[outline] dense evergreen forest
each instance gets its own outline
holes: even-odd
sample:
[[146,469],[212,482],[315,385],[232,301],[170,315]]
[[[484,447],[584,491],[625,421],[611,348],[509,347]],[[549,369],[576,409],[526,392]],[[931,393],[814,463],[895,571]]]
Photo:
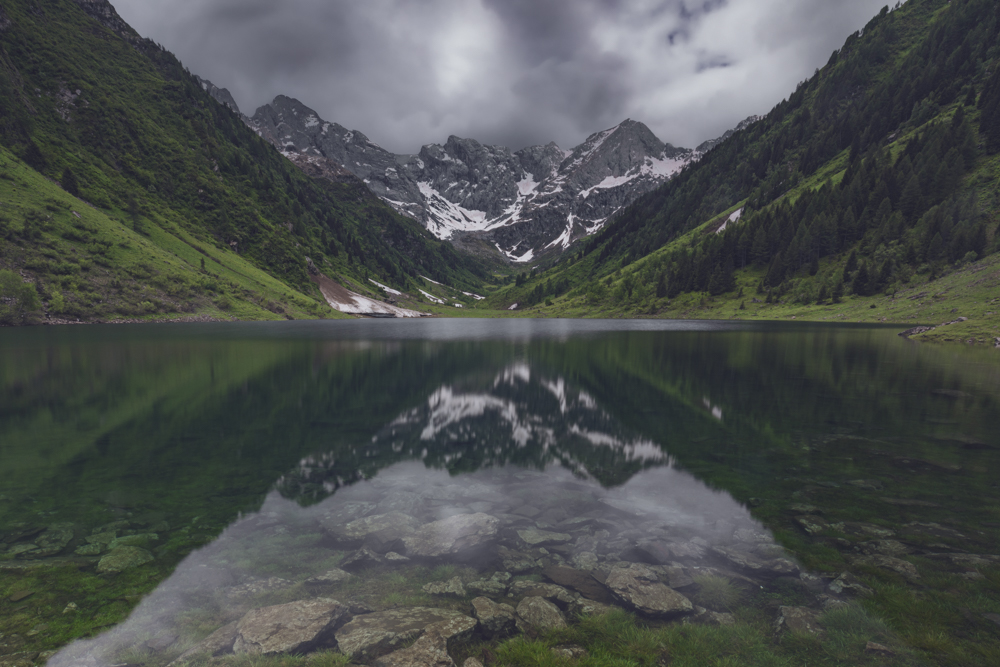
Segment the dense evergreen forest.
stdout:
[[737,289],[736,272],[757,271],[756,293],[767,300],[784,298],[803,303],[836,301],[848,293],[867,297],[906,284],[916,272],[932,278],[960,264],[977,260],[997,250],[997,201],[989,184],[996,180],[994,155],[1000,150],[1000,7],[988,0],[912,0],[891,10],[886,7],[830,57],[829,63],[759,121],[725,141],[659,189],[637,201],[563,261],[508,289],[503,298],[525,308],[563,294],[584,295],[592,306],[611,303],[656,311],[657,306],[686,293],[727,294]]

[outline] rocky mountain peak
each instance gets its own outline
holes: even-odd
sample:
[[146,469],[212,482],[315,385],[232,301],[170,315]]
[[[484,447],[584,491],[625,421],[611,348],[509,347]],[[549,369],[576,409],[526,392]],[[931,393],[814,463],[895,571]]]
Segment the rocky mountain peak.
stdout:
[[340,165],[401,213],[421,221],[435,236],[462,244],[478,239],[496,248],[511,261],[528,262],[545,253],[562,251],[576,240],[598,231],[614,214],[700,157],[701,153],[664,143],[643,123],[630,119],[589,136],[582,144],[567,152],[552,142],[515,151],[452,135],[442,144],[427,144],[415,155],[397,155],[383,149],[360,132],[323,120],[316,112],[296,99],[281,95],[259,109],[246,122],[297,164],[310,164],[309,173],[337,171],[324,160]]

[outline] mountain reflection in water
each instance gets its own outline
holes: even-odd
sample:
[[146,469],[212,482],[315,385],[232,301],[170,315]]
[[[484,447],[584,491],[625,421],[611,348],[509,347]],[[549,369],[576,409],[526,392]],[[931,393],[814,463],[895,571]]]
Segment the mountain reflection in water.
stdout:
[[[800,570],[749,512],[726,492],[715,490],[675,467],[664,449],[621,426],[586,393],[560,377],[544,377],[520,362],[499,372],[491,382],[464,381],[437,388],[424,404],[402,413],[362,446],[365,456],[397,460],[369,480],[341,472],[332,453],[306,456],[296,470],[281,478],[258,512],[239,518],[210,544],[190,554],[162,584],[137,607],[126,622],[96,639],[76,642],[52,658],[49,665],[116,665],[128,651],[143,650],[158,638],[177,653],[191,649],[206,633],[244,617],[251,609],[310,598],[334,598],[349,606],[355,619],[399,607],[463,609],[479,594],[500,603],[516,603],[535,596],[554,602],[563,618],[619,606],[653,618],[710,617],[717,623],[733,621],[726,608],[706,609],[686,600],[699,578],[716,576],[749,587],[764,587],[777,577],[798,576]],[[619,585],[610,577],[616,570],[639,580],[649,589],[644,595]],[[620,485],[602,485],[611,468]],[[326,648],[339,645],[334,635],[321,642]],[[370,657],[385,649],[376,647],[357,657]],[[282,495],[300,500],[313,493],[306,507]],[[656,598],[673,592],[669,605]]]
[[314,638],[317,645],[342,645],[342,633],[390,611],[421,609],[418,630],[444,613],[485,640],[489,634],[471,606],[478,597],[491,600],[501,621],[508,602],[521,619],[545,611],[552,622],[612,606],[634,610],[643,623],[736,624],[724,632],[772,639],[791,609],[802,631],[824,627],[823,652],[848,651],[848,665],[864,661],[866,641],[887,644],[905,665],[930,637],[946,637],[963,656],[1000,648],[995,629],[1000,620],[1000,359],[993,350],[915,346],[884,330],[869,328],[661,322],[516,322],[310,323],[233,326],[106,327],[0,331],[0,657],[62,649],[52,662],[165,666],[210,634],[224,646],[247,610],[325,598],[341,601],[333,633]]

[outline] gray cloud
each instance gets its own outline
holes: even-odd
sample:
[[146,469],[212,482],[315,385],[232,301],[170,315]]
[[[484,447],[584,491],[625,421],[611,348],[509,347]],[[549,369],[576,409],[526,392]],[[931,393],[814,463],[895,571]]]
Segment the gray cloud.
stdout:
[[555,140],[566,149],[627,117],[645,122],[662,140],[688,147],[721,134],[748,115],[765,113],[828,59],[830,52],[879,11],[885,0],[475,0],[160,0],[112,0],[121,15],[141,33],[163,44],[196,73],[229,90],[248,114],[280,93],[298,98],[327,119],[361,131],[391,151],[410,152],[454,134],[514,148]]

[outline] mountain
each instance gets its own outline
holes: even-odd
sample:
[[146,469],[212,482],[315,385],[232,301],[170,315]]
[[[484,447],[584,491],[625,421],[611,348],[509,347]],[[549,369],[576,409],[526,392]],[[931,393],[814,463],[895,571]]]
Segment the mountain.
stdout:
[[[829,62],[763,118],[752,120],[713,147],[695,164],[624,209],[581,248],[555,266],[492,296],[487,305],[497,308],[532,306],[546,300],[567,311],[624,316],[632,315],[740,317],[754,315],[828,317],[833,305],[839,317],[861,318],[845,300],[877,298],[882,322],[904,309],[895,298],[900,292],[922,304],[928,292],[944,293],[929,283],[958,271],[982,271],[1000,247],[1000,203],[994,194],[1000,163],[1000,6],[988,0],[911,0],[890,11],[887,7],[831,55]],[[936,325],[948,316],[926,307],[908,316]],[[985,276],[973,283],[987,301],[999,280]]]
[[[514,151],[452,136],[443,144],[426,144],[417,155],[398,155],[387,151],[360,132],[323,120],[316,112],[295,99],[279,95],[271,104],[260,107],[249,121],[254,130],[298,164],[338,163],[359,178],[377,195],[400,212],[421,222],[438,238],[461,241],[473,238],[486,240],[513,262],[528,262],[548,252],[565,250],[571,243],[602,228],[613,215],[641,195],[654,189],[700,157],[700,153],[662,143],[643,123],[630,120],[593,135],[573,150],[564,151],[554,143]],[[217,98],[223,104],[229,95],[222,90]]]
[[246,126],[230,94],[191,74],[170,52],[132,31],[106,0],[8,0],[0,10],[0,246],[0,272],[16,274],[40,296],[43,314],[53,319],[103,320],[107,319],[193,316],[259,318],[332,316],[315,281],[320,272],[367,286],[369,278],[400,288],[424,283],[422,275],[472,291],[486,275],[480,266],[373,196],[362,182],[335,164],[302,164],[300,170]]

